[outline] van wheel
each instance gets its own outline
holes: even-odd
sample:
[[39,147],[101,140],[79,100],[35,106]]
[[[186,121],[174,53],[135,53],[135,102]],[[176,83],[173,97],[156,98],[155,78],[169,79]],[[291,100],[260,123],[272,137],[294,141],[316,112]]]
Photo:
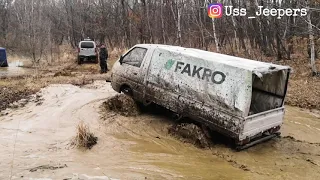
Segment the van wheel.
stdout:
[[82,60],[79,56],[78,58],[78,65],[81,65],[82,64]]
[[6,62],[7,63],[0,64],[0,67],[8,67],[8,63]]
[[152,102],[147,100],[143,100],[143,104],[144,106],[148,106],[152,104]]
[[130,87],[126,86],[125,86],[121,88],[121,92],[124,93],[124,94],[132,97],[133,95],[132,89]]
[[177,113],[173,113],[173,118],[176,122],[180,121],[183,117],[182,115]]

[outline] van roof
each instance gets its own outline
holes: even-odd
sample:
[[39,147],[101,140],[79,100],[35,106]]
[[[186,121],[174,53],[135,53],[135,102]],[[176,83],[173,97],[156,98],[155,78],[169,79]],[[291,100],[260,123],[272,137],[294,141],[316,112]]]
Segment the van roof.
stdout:
[[184,54],[185,55],[203,59],[213,62],[222,64],[226,64],[226,65],[247,70],[254,72],[258,72],[263,74],[270,71],[279,70],[290,69],[290,67],[288,66],[284,66],[278,65],[271,63],[262,62],[238,57],[222,54],[207,51],[191,48],[185,48],[178,46],[163,45],[157,44],[139,44],[135,46],[141,47],[150,48],[158,48],[173,52],[180,53]]
[[0,47],[0,50],[7,50],[4,48]]

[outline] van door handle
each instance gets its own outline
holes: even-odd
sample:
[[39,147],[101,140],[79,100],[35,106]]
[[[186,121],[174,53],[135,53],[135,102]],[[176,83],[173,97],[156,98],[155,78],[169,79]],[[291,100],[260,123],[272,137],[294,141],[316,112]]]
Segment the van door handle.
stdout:
[[137,73],[132,73],[135,75],[137,75]]

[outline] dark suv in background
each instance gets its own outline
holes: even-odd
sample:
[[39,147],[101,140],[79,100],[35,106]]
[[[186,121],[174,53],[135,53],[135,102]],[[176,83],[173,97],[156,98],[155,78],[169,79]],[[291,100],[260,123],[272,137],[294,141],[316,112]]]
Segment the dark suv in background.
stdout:
[[7,57],[6,53],[6,49],[5,48],[1,48],[0,46],[0,67],[8,67]]

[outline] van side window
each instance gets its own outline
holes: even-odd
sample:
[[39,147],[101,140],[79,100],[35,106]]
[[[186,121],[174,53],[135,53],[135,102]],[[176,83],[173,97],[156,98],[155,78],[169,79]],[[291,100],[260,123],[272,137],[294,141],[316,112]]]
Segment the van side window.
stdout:
[[123,63],[137,67],[141,67],[142,62],[146,54],[147,50],[148,49],[141,48],[137,48],[139,47],[135,48],[128,53],[123,59]]

